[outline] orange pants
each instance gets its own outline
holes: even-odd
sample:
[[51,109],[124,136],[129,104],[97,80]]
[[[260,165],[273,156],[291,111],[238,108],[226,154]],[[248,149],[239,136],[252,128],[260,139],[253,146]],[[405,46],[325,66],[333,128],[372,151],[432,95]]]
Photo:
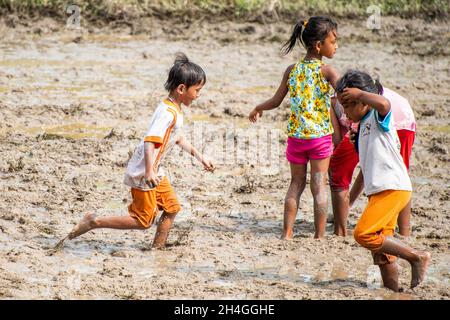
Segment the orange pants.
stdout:
[[133,200],[128,209],[130,216],[138,220],[145,228],[149,228],[153,224],[159,210],[162,210],[167,213],[171,214],[175,214],[179,212],[181,208],[175,193],[167,177],[164,177],[156,188],[148,191],[143,191],[139,189],[131,188],[131,192]]
[[400,212],[407,204],[411,197],[411,191],[386,190],[379,193],[369,196],[369,202],[358,222],[354,231],[354,237],[357,242],[364,247],[372,251],[375,264],[382,264],[391,263],[395,261],[397,257],[386,254],[377,252],[382,246],[386,236],[393,236],[397,221],[398,216]]

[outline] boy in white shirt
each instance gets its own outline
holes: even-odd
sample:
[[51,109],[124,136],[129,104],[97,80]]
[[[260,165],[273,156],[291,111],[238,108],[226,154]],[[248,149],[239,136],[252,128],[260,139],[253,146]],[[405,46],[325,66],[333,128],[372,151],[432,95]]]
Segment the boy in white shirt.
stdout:
[[196,158],[209,171],[214,171],[213,163],[197,151],[184,137],[181,132],[183,124],[183,116],[181,112],[181,105],[188,106],[199,97],[200,91],[206,82],[206,75],[200,66],[192,62],[183,54],[178,54],[169,74],[165,87],[169,94],[158,106],[151,119],[149,127],[145,136],[136,149],[128,164],[127,170],[125,174],[124,183],[130,187],[133,200],[128,207],[129,216],[121,216],[99,217],[93,213],[87,213],[68,235],[68,239],[73,239],[93,229],[102,228],[125,229],[148,229],[154,222],[159,210],[163,211],[158,224],[152,248],[160,248],[165,246],[169,231],[177,213],[181,210],[177,197],[161,165],[166,154],[176,144]]
[[403,258],[409,262],[412,268],[411,289],[423,282],[431,258],[429,253],[413,249],[393,236],[399,213],[409,202],[412,190],[411,182],[406,167],[400,154],[400,142],[394,124],[389,100],[379,94],[379,82],[371,78],[368,74],[358,71],[348,71],[338,82],[336,86],[337,98],[344,108],[345,115],[354,122],[360,122],[355,145],[357,151],[364,181],[365,192],[369,198],[368,204],[361,216],[354,231],[354,238],[358,243],[372,252],[375,264],[379,266],[384,286],[395,291],[399,291],[397,257]]

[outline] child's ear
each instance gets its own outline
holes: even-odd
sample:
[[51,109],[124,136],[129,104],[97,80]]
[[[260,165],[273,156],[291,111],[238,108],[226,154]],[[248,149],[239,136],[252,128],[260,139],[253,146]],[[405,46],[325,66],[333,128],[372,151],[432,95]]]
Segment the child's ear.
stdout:
[[184,94],[186,90],[186,85],[184,84],[180,84],[177,88],[177,90],[176,88],[178,94]]
[[318,53],[319,53],[322,45],[321,41],[317,41],[314,46],[317,52]]

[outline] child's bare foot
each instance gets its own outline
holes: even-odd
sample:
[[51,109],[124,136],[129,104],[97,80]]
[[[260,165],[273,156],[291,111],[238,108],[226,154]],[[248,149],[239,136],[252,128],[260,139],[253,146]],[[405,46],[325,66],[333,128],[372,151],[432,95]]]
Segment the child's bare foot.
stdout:
[[166,242],[168,237],[169,231],[168,229],[162,230],[164,226],[160,223],[158,227],[160,230],[156,232],[154,240],[152,246],[153,249],[161,249],[165,247],[166,246]]
[[417,286],[422,282],[424,281],[429,262],[430,262],[431,257],[430,253],[426,252],[423,252],[419,254],[420,260],[411,264],[412,268],[412,270],[411,289]]
[[163,249],[167,246],[166,245],[161,243],[153,243],[151,248],[154,250],[158,250]]
[[292,240],[293,238],[293,231],[291,230],[289,231],[283,231],[283,233],[281,237],[279,238],[282,240]]
[[67,239],[73,239],[93,229],[95,225],[95,222],[96,214],[92,213],[87,213],[83,218],[72,230],[69,234]]

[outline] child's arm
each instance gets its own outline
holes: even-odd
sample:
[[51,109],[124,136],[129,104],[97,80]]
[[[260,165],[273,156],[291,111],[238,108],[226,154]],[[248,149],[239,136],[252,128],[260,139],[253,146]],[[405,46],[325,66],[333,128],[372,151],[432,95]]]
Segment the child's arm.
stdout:
[[364,182],[362,172],[360,171],[350,191],[349,200],[349,206],[352,208],[355,202],[364,190]]
[[[335,112],[334,107],[336,102],[336,98],[332,99],[332,107],[330,111],[330,115],[332,124],[334,129],[333,138],[333,143],[335,147],[339,144],[342,139],[342,135],[340,130],[340,126]],[[333,88],[336,89],[336,84],[340,76],[336,69],[334,68],[330,65],[322,65],[321,70],[323,75],[330,83]],[[334,103],[333,105],[333,101],[334,99]]]
[[357,88],[345,88],[342,94],[342,100],[345,102],[360,101],[364,104],[368,105],[376,110],[381,117],[385,117],[389,112],[391,107],[389,100],[381,95],[367,92],[361,90]]
[[263,111],[268,110],[274,109],[280,106],[284,98],[288,92],[287,82],[291,71],[295,65],[293,64],[288,67],[285,71],[279,87],[273,97],[260,104],[251,111],[249,115],[249,120],[252,122],[256,122],[261,115],[262,117]]
[[334,129],[333,136],[333,143],[335,147],[341,142],[342,138],[341,128],[335,111],[336,100],[337,99],[332,97],[331,100],[331,108],[330,113],[332,125]]
[[144,178],[147,184],[151,186],[155,186],[159,184],[160,180],[160,179],[154,169],[154,156],[155,144],[152,142],[145,142],[144,144],[144,148],[145,170],[145,176]]
[[336,85],[338,80],[339,80],[340,76],[336,69],[330,65],[323,65],[321,68],[322,73],[325,78],[331,85],[334,89],[336,89]]
[[208,159],[198,152],[198,150],[190,143],[186,140],[184,136],[181,136],[177,141],[176,143],[182,148],[182,150],[187,152],[196,158],[204,167],[207,171],[209,171],[214,172],[215,168],[211,160]]

